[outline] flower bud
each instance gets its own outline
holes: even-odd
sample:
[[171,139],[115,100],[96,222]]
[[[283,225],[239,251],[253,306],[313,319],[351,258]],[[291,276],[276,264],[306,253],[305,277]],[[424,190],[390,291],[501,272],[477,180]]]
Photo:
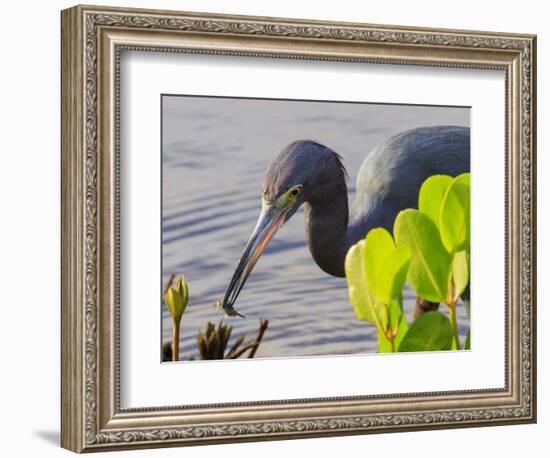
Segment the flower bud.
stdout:
[[176,284],[176,288],[170,287],[165,296],[165,302],[172,317],[175,322],[179,323],[188,303],[189,297],[189,293],[188,286],[183,276],[180,276]]

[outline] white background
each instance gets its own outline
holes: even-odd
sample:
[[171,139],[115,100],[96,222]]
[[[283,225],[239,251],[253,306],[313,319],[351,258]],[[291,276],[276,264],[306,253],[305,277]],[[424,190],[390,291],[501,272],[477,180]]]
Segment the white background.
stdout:
[[[2,218],[0,246],[2,324],[0,342],[3,363],[0,396],[3,456],[61,456],[69,453],[58,448],[59,402],[59,41],[59,10],[72,5],[68,2],[51,1],[4,4],[1,33],[2,59],[0,111],[2,115],[0,183]],[[538,222],[540,235],[548,226],[548,215],[542,210],[549,188],[541,181],[548,169],[548,157],[541,153],[548,149],[548,138],[542,130],[548,123],[549,96],[543,81],[549,77],[545,45],[550,36],[547,26],[548,12],[543,11],[544,2],[483,2],[466,0],[450,3],[438,1],[404,1],[365,3],[343,0],[337,2],[259,1],[117,1],[119,5],[309,18],[426,26],[538,33],[539,124],[539,174]],[[545,240],[539,236],[539,312],[539,424],[531,425],[455,430],[264,443],[236,444],[187,449],[123,452],[129,456],[192,456],[211,457],[234,453],[246,457],[314,454],[321,457],[342,454],[349,456],[379,456],[383,454],[419,456],[474,457],[488,451],[492,456],[509,457],[536,453],[546,446],[545,433],[549,430],[548,401],[544,388],[546,383],[548,339],[544,335],[550,314],[545,311],[544,279],[548,276]]]
[[[504,73],[461,69],[422,68],[341,63],[250,59],[172,54],[163,55],[139,52],[122,58],[121,103],[122,116],[121,155],[122,186],[121,291],[121,406],[137,407],[344,396],[504,387],[504,254],[504,199]],[[472,179],[472,285],[482,284],[483,288],[472,288],[473,318],[472,341],[476,342],[471,352],[386,355],[361,355],[315,358],[281,358],[250,361],[159,364],[158,344],[161,315],[157,308],[146,306],[157,301],[159,284],[149,281],[161,271],[158,247],[161,238],[160,221],[150,216],[160,214],[160,163],[158,153],[160,141],[159,93],[183,93],[197,94],[316,99],[471,106]],[[219,380],[235,380],[230,389],[219,389]],[[326,377],[327,372],[338,376]]]

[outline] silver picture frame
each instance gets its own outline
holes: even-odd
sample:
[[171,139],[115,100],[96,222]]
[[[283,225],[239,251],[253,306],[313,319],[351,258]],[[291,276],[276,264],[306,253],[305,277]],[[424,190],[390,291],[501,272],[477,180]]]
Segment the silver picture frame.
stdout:
[[[61,360],[62,364],[61,447],[80,452],[373,433],[535,422],[536,418],[536,39],[534,35],[407,27],[88,6],[76,6],[61,12],[62,100],[62,251]],[[505,71],[505,183],[506,227],[505,242],[505,388],[448,392],[398,393],[380,396],[361,396],[229,404],[133,409],[120,407],[119,298],[119,140],[120,54],[125,50],[259,57],[496,70]]]

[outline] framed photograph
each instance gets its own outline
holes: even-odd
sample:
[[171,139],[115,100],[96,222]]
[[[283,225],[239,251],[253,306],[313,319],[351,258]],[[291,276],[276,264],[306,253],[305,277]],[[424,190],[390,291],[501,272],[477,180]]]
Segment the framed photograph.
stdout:
[[536,36],[530,35],[83,6],[62,11],[62,408],[61,441],[64,448],[79,452],[536,422],[536,180]]

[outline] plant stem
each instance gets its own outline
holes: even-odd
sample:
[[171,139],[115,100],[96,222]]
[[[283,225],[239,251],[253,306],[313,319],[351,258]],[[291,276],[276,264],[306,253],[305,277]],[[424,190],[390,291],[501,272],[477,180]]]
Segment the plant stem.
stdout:
[[258,335],[255,342],[255,345],[251,350],[248,356],[248,358],[254,358],[256,352],[263,338],[264,334],[267,329],[269,323],[267,319],[261,319],[260,322],[260,326]]
[[456,312],[456,303],[454,304],[449,305],[449,308],[451,323],[453,329],[455,345],[457,350],[461,350],[458,330]]
[[173,353],[172,361],[179,361],[179,348],[180,326],[180,322],[176,322],[174,319],[173,324],[172,346],[172,355]]
[[390,339],[391,351],[391,352],[395,352],[396,351],[395,348],[395,337],[393,337]]

